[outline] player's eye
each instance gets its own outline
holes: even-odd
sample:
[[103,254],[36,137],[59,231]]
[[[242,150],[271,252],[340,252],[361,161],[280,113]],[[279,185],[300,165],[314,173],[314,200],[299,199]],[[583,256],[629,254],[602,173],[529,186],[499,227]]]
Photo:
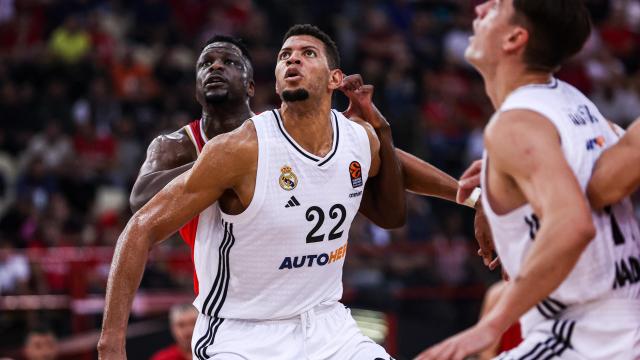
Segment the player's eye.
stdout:
[[308,49],[304,51],[304,55],[308,57],[316,57],[316,52],[310,49]]
[[282,60],[286,60],[290,57],[290,53],[288,52],[281,52],[279,56],[279,59]]
[[231,65],[236,66],[238,64],[235,60],[227,59],[226,59],[224,63],[226,64],[224,65]]
[[212,62],[210,61],[205,61],[201,63],[200,67],[202,68],[211,66]]

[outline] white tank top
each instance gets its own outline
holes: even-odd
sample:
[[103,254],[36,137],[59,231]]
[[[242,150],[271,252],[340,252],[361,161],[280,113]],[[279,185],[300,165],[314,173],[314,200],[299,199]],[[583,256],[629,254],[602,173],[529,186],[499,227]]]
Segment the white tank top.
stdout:
[[200,215],[196,238],[194,258],[201,291],[193,304],[205,315],[222,318],[264,320],[284,319],[294,317],[318,305],[335,303],[342,297],[342,269],[347,247],[347,238],[351,223],[359,208],[371,161],[371,153],[367,132],[362,126],[347,119],[334,109],[330,119],[333,130],[333,144],[330,152],[321,158],[307,152],[287,133],[277,110],[265,112],[252,118],[257,134],[259,153],[254,195],[248,208],[240,215],[227,215],[211,207]]
[[[591,211],[597,234],[584,251],[575,267],[556,290],[521,319],[524,333],[535,322],[543,318],[555,318],[570,305],[608,298],[618,298],[635,299],[640,298],[640,235],[630,200],[625,200],[604,211]],[[563,152],[584,193],[595,163],[603,151],[617,142],[618,137],[592,102],[572,86],[554,78],[549,84],[524,86],[511,93],[496,114],[515,109],[530,110],[541,114],[554,124],[560,136]],[[533,242],[540,223],[530,204],[526,204],[504,215],[497,215],[492,209],[484,191],[482,201],[492,231],[497,252],[508,275],[513,278],[518,275],[523,262]],[[485,151],[482,174],[482,186],[486,189],[486,171],[487,155]]]

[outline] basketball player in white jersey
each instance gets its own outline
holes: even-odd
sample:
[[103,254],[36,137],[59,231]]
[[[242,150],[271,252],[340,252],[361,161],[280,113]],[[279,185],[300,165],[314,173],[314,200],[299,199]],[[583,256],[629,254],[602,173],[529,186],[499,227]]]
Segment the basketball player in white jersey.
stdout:
[[[349,313],[338,301],[342,294],[341,276],[350,224],[359,207],[364,186],[369,176],[375,176],[379,167],[379,141],[370,125],[362,121],[351,121],[330,107],[332,92],[343,82],[335,44],[316,27],[294,26],[286,35],[276,66],[276,89],[283,101],[282,107],[253,117],[234,131],[220,135],[208,142],[192,168],[172,181],[132,217],[119,240],[110,273],[99,353],[102,359],[125,359],[125,332],[129,311],[151,246],[165,238],[194,216],[200,217],[195,246],[194,259],[200,283],[200,292],[194,303],[200,312],[192,343],[195,359],[390,359],[384,349],[361,334]],[[211,209],[217,201],[219,212]]]
[[524,341],[516,348],[500,355],[502,359],[638,359],[640,355],[640,234],[628,199],[603,211],[591,210],[585,197],[586,187],[596,161],[602,152],[617,141],[617,136],[593,103],[572,86],[554,78],[553,74],[564,60],[580,50],[590,31],[589,14],[581,0],[490,0],[476,8],[477,17],[473,24],[474,33],[466,52],[467,59],[483,75],[487,93],[497,111],[484,131],[486,148],[481,179],[483,189],[482,200],[491,227],[496,248],[504,269],[511,279],[494,308],[473,327],[425,351],[418,359],[462,359],[480,352],[495,342],[502,332],[520,318]]

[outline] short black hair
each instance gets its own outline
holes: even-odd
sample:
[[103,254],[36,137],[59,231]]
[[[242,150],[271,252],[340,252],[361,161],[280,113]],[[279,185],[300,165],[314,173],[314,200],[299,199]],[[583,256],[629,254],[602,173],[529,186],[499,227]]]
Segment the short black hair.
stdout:
[[331,71],[340,67],[340,55],[336,43],[324,32],[314,25],[308,24],[297,24],[290,28],[285,35],[282,41],[283,44],[289,38],[293,36],[306,35],[314,37],[323,42],[328,61],[328,65]]
[[562,63],[582,49],[591,32],[591,21],[589,12],[583,0],[513,0],[513,6],[515,11],[514,22],[523,25],[529,32],[529,39],[524,54],[524,61],[531,70],[556,71]]
[[248,49],[242,40],[242,39],[234,37],[223,35],[215,35],[209,38],[202,48],[201,52],[209,45],[213,43],[219,42],[228,43],[233,45],[239,48],[243,56],[248,60],[251,65],[252,63],[252,59]]

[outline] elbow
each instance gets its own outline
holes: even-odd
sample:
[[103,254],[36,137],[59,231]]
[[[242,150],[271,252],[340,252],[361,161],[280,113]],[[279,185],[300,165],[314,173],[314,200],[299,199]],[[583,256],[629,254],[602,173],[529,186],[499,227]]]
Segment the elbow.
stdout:
[[406,224],[407,220],[407,214],[406,207],[402,207],[399,211],[394,212],[394,213],[384,217],[384,219],[375,225],[377,225],[383,229],[390,230],[400,228]]
[[621,189],[613,187],[608,187],[606,191],[597,191],[590,186],[587,191],[587,195],[589,200],[590,206],[595,210],[601,210],[605,207],[621,200],[624,196],[624,191]]
[[144,203],[139,195],[134,191],[132,191],[129,198],[129,203],[131,211],[135,214],[144,204]]
[[584,246],[587,246],[596,235],[596,230],[591,217],[589,213],[589,216],[579,220],[574,223],[573,230],[575,232],[576,236]]

